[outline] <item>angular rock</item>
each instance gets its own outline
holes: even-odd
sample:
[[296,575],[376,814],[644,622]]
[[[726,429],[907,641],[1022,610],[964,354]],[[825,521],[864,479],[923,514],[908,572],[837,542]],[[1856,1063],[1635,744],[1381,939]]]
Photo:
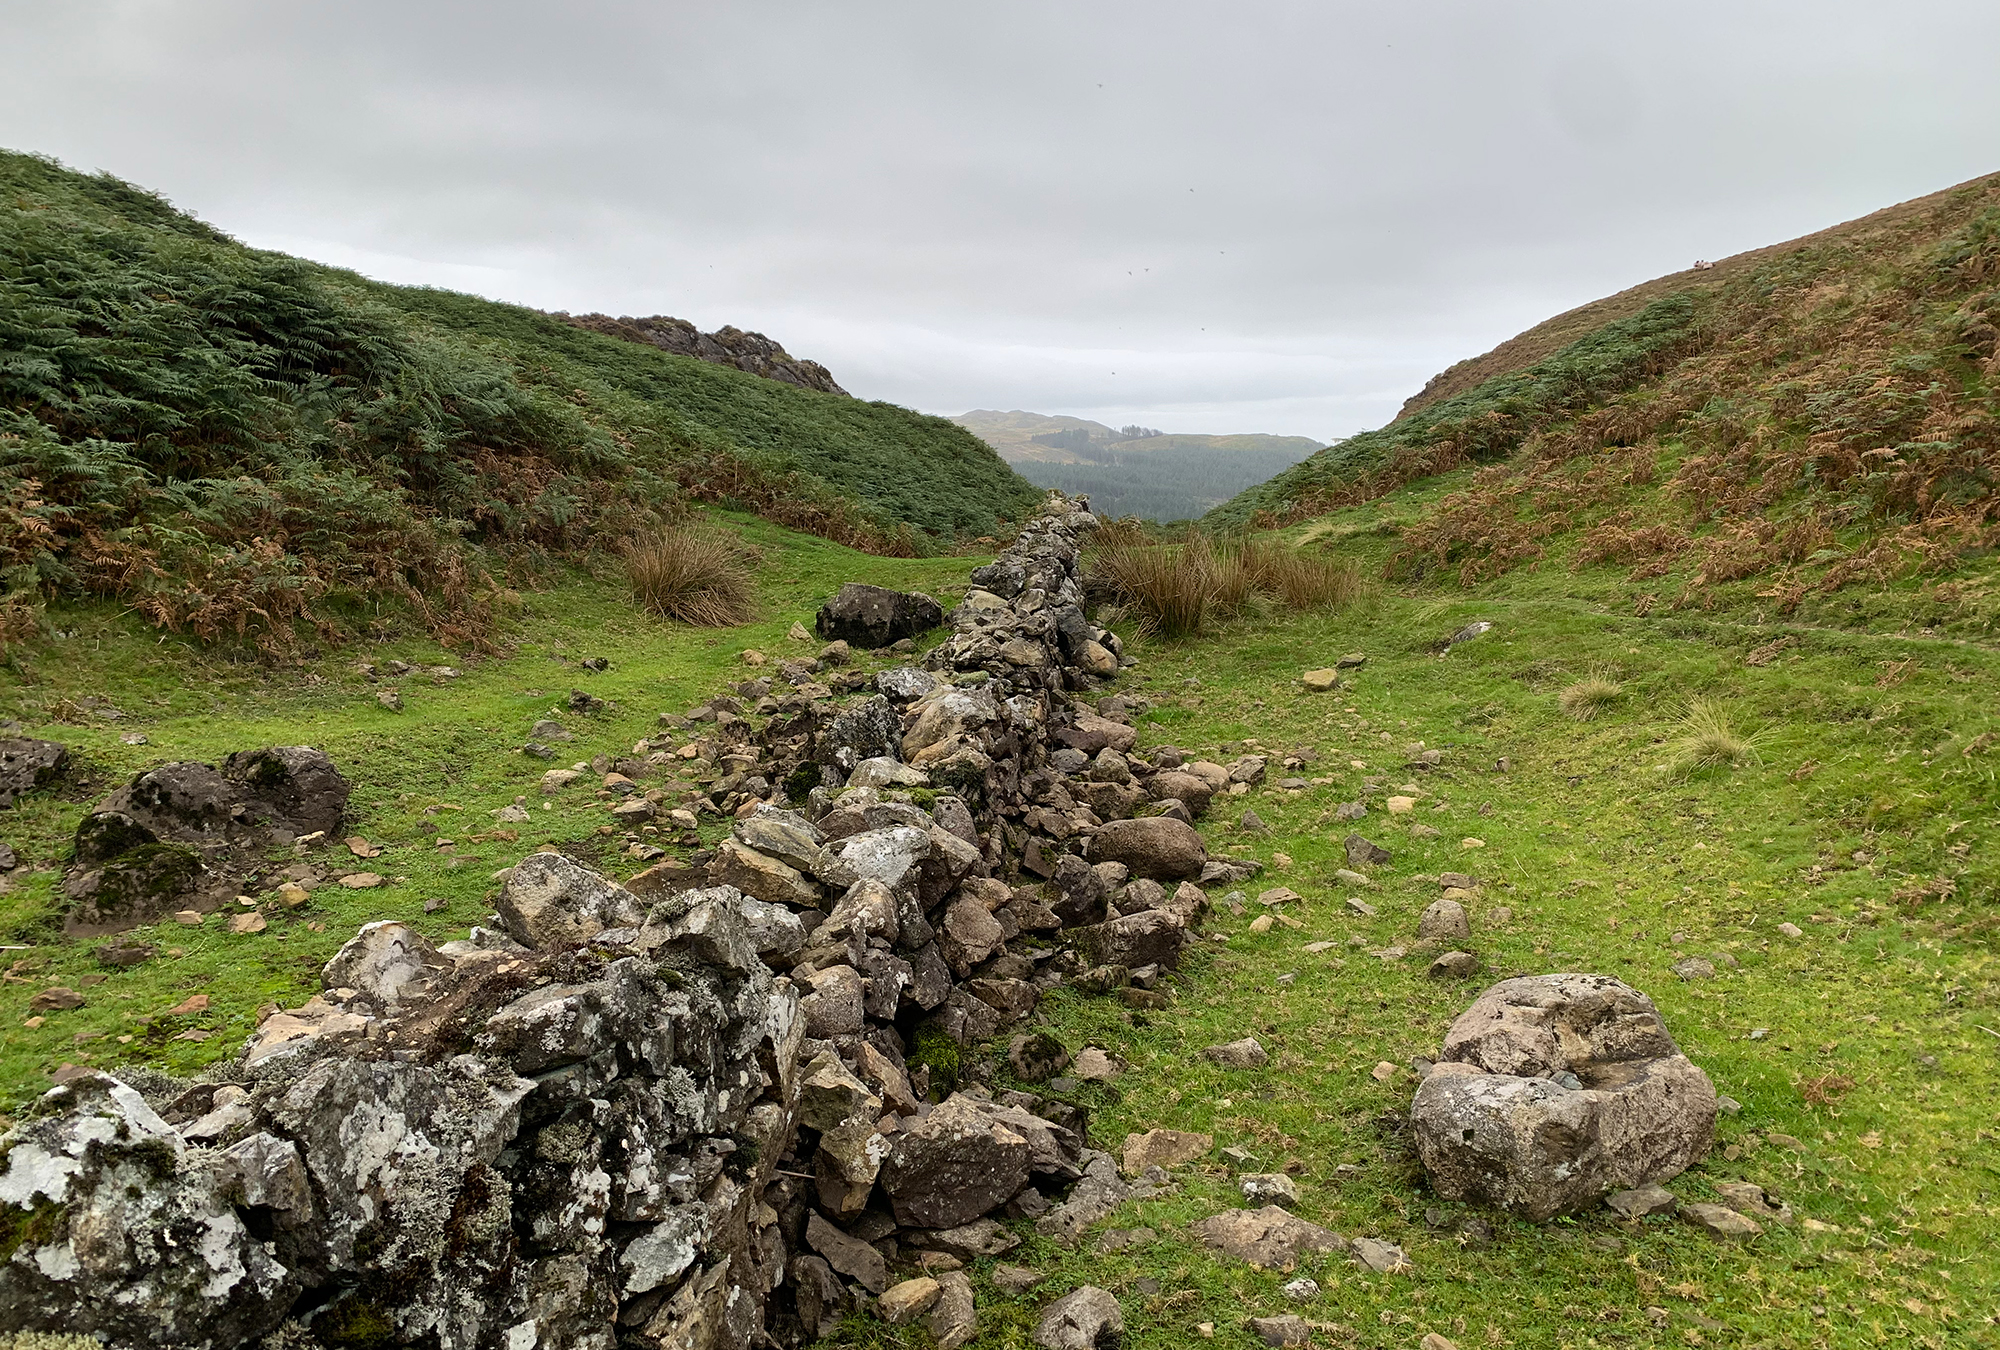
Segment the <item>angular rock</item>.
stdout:
[[805,1236],[807,1244],[835,1270],[859,1282],[872,1293],[881,1294],[888,1286],[887,1263],[875,1247],[849,1235],[815,1212],[808,1215]]
[[734,839],[746,847],[802,873],[810,871],[825,841],[818,827],[800,813],[762,804],[750,815],[737,820],[732,829]]
[[1671,1215],[1678,1209],[1679,1201],[1672,1193],[1657,1185],[1650,1184],[1614,1193],[1606,1197],[1605,1204],[1623,1218],[1634,1220],[1657,1215]]
[[1263,1345],[1273,1347],[1303,1347],[1311,1344],[1311,1325],[1293,1313],[1249,1318],[1246,1325]]
[[969,1277],[962,1271],[948,1271],[938,1276],[939,1298],[925,1318],[923,1323],[940,1350],[959,1350],[975,1338],[979,1330],[973,1288]]
[[1443,943],[1455,943],[1470,938],[1470,923],[1464,907],[1455,900],[1439,899],[1425,909],[1419,919],[1418,939]]
[[1355,833],[1349,833],[1344,842],[1345,854],[1351,866],[1359,867],[1363,866],[1384,865],[1392,860],[1392,852]]
[[1098,870],[1074,855],[1064,854],[1057,859],[1051,881],[1058,895],[1051,909],[1064,927],[1079,927],[1104,922],[1109,901],[1109,887]]
[[1043,1313],[1033,1332],[1034,1344],[1044,1350],[1118,1350],[1122,1343],[1124,1325],[1117,1299],[1108,1291],[1095,1286],[1086,1285],[1060,1298]]
[[820,1039],[859,1034],[864,1024],[864,986],[862,976],[850,966],[838,965],[817,972],[807,979],[808,992],[800,999],[800,1009],[809,1036]]
[[1430,963],[1426,973],[1431,977],[1457,979],[1469,978],[1477,973],[1480,967],[1479,959],[1473,953],[1455,950],[1441,954]]
[[1725,1205],[1701,1202],[1691,1202],[1680,1205],[1679,1216],[1711,1236],[1723,1241],[1744,1242],[1762,1234],[1764,1230],[1756,1221]]
[[821,851],[814,865],[814,874],[826,884],[844,891],[865,878],[877,881],[894,891],[916,886],[920,868],[934,850],[930,832],[912,826],[897,826],[885,829],[872,829],[836,840]]
[[1170,969],[1177,967],[1186,935],[1181,921],[1164,911],[1148,909],[1092,926],[1074,930],[1072,935],[1078,954],[1093,965],[1121,965],[1134,969],[1151,965]]
[[0,737],[0,810],[12,807],[18,797],[53,782],[67,768],[69,757],[68,747],[52,741],[15,737]]
[[893,1135],[879,1181],[900,1223],[923,1228],[953,1228],[997,1209],[1027,1184],[1030,1150],[1027,1138],[995,1122],[972,1100],[956,1093],[921,1119],[906,1122],[906,1128]]
[[325,989],[352,988],[382,1006],[391,1008],[408,996],[420,996],[434,977],[452,968],[452,962],[441,956],[420,933],[397,921],[380,921],[364,925],[323,968],[322,978]]
[[495,907],[509,936],[531,949],[581,945],[606,929],[637,926],[645,920],[644,908],[638,898],[617,884],[559,853],[532,853],[512,867]]
[[1435,1189],[1445,1198],[1489,1202],[1536,1221],[1586,1207],[1609,1193],[1671,1178],[1705,1155],[1713,1139],[1716,1096],[1708,1077],[1679,1053],[1650,999],[1613,978],[1587,975],[1554,975],[1509,979],[1488,989],[1449,1029],[1436,1067],[1422,1080],[1412,1110],[1412,1136]]
[[1372,1238],[1362,1237],[1354,1240],[1352,1244],[1352,1254],[1355,1261],[1378,1273],[1398,1273],[1410,1270],[1412,1266],[1405,1251],[1395,1244]]
[[931,1311],[941,1298],[943,1290],[939,1281],[926,1276],[921,1276],[893,1285],[882,1293],[875,1306],[876,1315],[890,1325],[902,1325],[916,1320]]
[[1300,1199],[1296,1183],[1288,1176],[1282,1173],[1246,1174],[1238,1179],[1240,1190],[1246,1203],[1256,1205],[1275,1205],[1288,1209],[1295,1207]]

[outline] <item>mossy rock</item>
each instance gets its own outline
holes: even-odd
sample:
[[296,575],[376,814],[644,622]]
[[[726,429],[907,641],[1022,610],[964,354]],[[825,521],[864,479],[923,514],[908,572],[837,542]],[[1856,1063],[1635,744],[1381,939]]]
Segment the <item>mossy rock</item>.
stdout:
[[178,903],[195,890],[206,870],[198,851],[176,844],[146,843],[121,853],[102,866],[72,878],[69,893],[77,900],[64,927],[73,934],[115,931],[158,921],[173,911]]
[[905,1062],[911,1070],[925,1068],[929,1070],[930,1093],[935,1100],[942,1100],[955,1090],[960,1075],[962,1051],[957,1042],[939,1026],[933,1023],[924,1023],[915,1028],[913,1047]]

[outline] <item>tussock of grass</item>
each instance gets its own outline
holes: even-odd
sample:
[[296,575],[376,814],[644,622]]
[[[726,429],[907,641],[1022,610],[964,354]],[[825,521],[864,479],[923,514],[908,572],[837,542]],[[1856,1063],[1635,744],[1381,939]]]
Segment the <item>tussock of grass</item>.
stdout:
[[1364,588],[1359,568],[1350,561],[1323,553],[1306,552],[1269,537],[1219,541],[1196,530],[1180,544],[1152,543],[1128,531],[1098,541],[1089,563],[1098,577],[1108,582],[1149,633],[1172,639],[1200,636],[1210,619],[1238,614],[1260,596],[1295,611],[1336,609],[1350,603]]
[[754,615],[755,583],[742,542],[733,535],[707,526],[686,524],[672,527],[629,544],[625,552],[626,570],[635,596],[645,608],[668,619],[706,627],[727,627],[748,622]]
[[1566,687],[1558,697],[1558,706],[1565,715],[1579,721],[1590,721],[1623,695],[1622,685],[1605,674],[1595,673]]
[[1674,772],[1684,775],[1708,769],[1749,765],[1761,762],[1752,737],[1741,734],[1735,728],[1726,709],[1712,699],[1692,700],[1681,719],[1682,735],[1673,742],[1669,765]]

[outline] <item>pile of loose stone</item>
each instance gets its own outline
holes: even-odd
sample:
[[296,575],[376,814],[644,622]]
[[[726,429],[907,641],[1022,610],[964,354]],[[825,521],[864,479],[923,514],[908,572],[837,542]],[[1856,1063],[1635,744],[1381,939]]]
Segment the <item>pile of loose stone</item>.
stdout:
[[[1081,1112],[1058,1101],[987,1087],[976,1046],[1025,1021],[1047,989],[1067,980],[1150,1008],[1206,903],[1202,885],[1242,881],[1255,865],[1209,857],[1190,819],[1263,765],[1184,765],[1173,751],[1137,756],[1128,713],[1109,699],[1093,714],[1072,697],[1117,673],[1118,640],[1083,617],[1077,558],[1093,518],[1055,497],[951,615],[953,632],[923,663],[882,671],[865,690],[827,653],[845,702],[804,662],[738,690],[762,726],[720,700],[699,711],[684,762],[718,770],[686,796],[619,790],[617,765],[604,773],[620,818],[688,827],[699,808],[733,815],[731,838],[707,854],[663,858],[623,885],[552,851],[530,855],[505,874],[493,919],[439,948],[398,922],[368,924],[326,967],[323,992],[299,1008],[268,1014],[236,1063],[210,1083],[77,1074],[9,1136],[0,1202],[26,1213],[21,1242],[0,1271],[0,1322],[164,1345],[213,1346],[262,1337],[477,1347],[795,1344],[866,1299],[893,1322],[924,1318],[941,1345],[964,1344],[977,1325],[964,1262],[1016,1244],[994,1216],[1033,1219],[1042,1233],[1070,1242],[1123,1201],[1169,1183],[1164,1171],[1122,1176],[1114,1158],[1088,1147]],[[1068,1067],[1052,1038],[1015,1034],[1008,1054],[1019,1077],[1038,1082]]]

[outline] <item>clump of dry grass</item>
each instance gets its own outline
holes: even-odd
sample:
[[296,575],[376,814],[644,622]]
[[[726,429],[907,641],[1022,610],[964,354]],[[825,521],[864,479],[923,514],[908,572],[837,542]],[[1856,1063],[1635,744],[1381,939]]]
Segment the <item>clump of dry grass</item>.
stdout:
[[1683,775],[1707,769],[1760,763],[1754,737],[1738,733],[1725,708],[1713,700],[1697,699],[1690,702],[1681,719],[1682,734],[1672,744],[1670,768]]
[[1360,568],[1350,560],[1323,553],[1289,547],[1274,538],[1249,538],[1234,549],[1252,589],[1269,596],[1293,610],[1336,609],[1354,601],[1363,587]]
[[1591,720],[1620,698],[1623,693],[1622,686],[1606,672],[1598,671],[1564,688],[1558,698],[1558,705],[1563,714],[1579,721]]
[[624,550],[626,570],[636,598],[647,610],[669,619],[700,626],[729,626],[747,622],[754,614],[755,587],[751,567],[754,555],[734,534],[698,524],[678,524],[628,543]]
[[1198,636],[1210,619],[1235,614],[1261,595],[1293,610],[1336,608],[1353,600],[1363,588],[1358,566],[1325,553],[1307,553],[1272,539],[1217,540],[1197,530],[1179,544],[1154,543],[1130,531],[1096,540],[1088,564],[1138,616],[1146,631],[1171,639]]

